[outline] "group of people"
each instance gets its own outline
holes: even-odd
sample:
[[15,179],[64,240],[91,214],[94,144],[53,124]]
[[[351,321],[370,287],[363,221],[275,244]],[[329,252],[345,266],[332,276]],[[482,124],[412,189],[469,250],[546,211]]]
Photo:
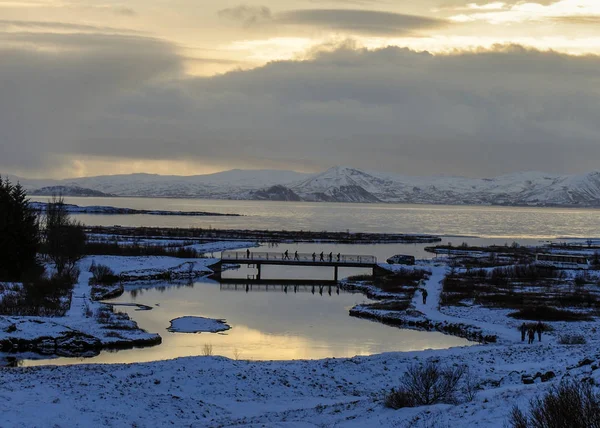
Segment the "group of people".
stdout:
[[[327,257],[327,262],[333,262],[334,256],[332,251],[326,257],[323,251],[319,255],[319,262],[325,262]],[[288,249],[282,254],[282,260],[291,260]],[[300,261],[298,251],[295,251],[293,257],[293,261]],[[317,256],[316,252],[312,252],[312,261],[315,262],[317,261]],[[338,263],[341,259],[341,255],[339,252],[335,257]]]
[[[282,254],[282,260],[292,260],[290,257],[289,250],[285,250]],[[333,262],[334,256],[332,251],[327,256],[327,262]],[[324,252],[322,251],[319,255],[319,261],[324,262],[326,261]],[[293,261],[300,261],[299,255],[298,251],[295,251],[293,257]],[[251,251],[248,248],[246,251],[246,259],[250,259],[252,255]],[[317,256],[316,252],[312,252],[312,261],[316,263]],[[339,262],[341,261],[341,255],[339,252],[335,257],[336,261]]]
[[[319,256],[319,261],[323,262],[325,261],[325,257],[324,252],[321,252]],[[334,253],[330,252],[327,257],[329,262],[332,262],[333,260],[333,254]],[[312,254],[312,261],[315,262],[317,254],[314,251]],[[336,261],[339,262],[341,258],[341,254],[339,252],[336,256]]]
[[536,332],[539,340],[541,342],[542,333],[544,329],[544,325],[539,320],[538,323],[534,326],[530,324],[529,325],[523,322],[519,329],[521,333],[521,340],[524,342],[527,335],[528,340],[528,344],[533,344],[535,337]]
[[[287,250],[283,253],[282,260],[290,260],[289,251]],[[293,260],[298,261],[300,260],[299,257],[298,251],[295,251],[294,254]]]

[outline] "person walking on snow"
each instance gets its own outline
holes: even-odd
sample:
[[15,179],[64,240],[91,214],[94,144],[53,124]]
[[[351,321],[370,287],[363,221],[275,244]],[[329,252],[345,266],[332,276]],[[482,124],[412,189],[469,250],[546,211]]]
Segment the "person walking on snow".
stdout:
[[541,338],[543,329],[543,325],[540,320],[538,322],[536,325],[536,330],[538,337],[539,342],[541,342]]
[[521,339],[523,343],[525,341],[525,337],[527,332],[527,327],[525,323],[523,322],[519,329],[521,333]]
[[535,336],[535,332],[534,328],[530,327],[528,330],[528,344],[532,344],[534,341]]
[[422,289],[421,294],[422,292],[422,298],[423,304],[426,304],[426,301],[428,293],[426,289]]

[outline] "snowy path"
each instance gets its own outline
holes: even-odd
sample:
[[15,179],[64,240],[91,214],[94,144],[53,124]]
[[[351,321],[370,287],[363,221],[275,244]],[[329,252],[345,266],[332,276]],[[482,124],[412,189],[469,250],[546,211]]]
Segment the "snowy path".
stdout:
[[433,321],[472,325],[481,328],[486,334],[491,333],[496,335],[499,340],[513,342],[520,342],[520,334],[516,329],[512,329],[501,325],[456,317],[444,314],[439,311],[439,304],[442,287],[441,283],[445,275],[446,268],[436,266],[432,268],[432,274],[422,288],[426,289],[428,294],[425,305],[422,301],[422,292],[415,293],[412,303],[416,310],[422,313],[429,319]]
[[80,274],[77,282],[74,286],[72,293],[71,306],[64,316],[70,320],[70,321],[79,319],[85,317],[85,306],[89,307],[93,305],[90,295],[91,295],[91,289],[89,284],[92,274],[89,270],[91,262],[87,259],[79,263]]

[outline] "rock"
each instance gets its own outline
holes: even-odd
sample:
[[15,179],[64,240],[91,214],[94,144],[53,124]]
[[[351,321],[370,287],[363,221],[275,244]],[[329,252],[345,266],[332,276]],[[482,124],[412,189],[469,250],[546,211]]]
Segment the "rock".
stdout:
[[521,379],[523,384],[533,384],[534,382],[534,378],[530,375],[522,375]]
[[583,367],[583,366],[592,364],[594,361],[588,358],[584,358],[584,359],[580,361],[576,367]]
[[540,376],[542,382],[546,382],[556,377],[555,373],[552,371],[547,371],[547,372]]

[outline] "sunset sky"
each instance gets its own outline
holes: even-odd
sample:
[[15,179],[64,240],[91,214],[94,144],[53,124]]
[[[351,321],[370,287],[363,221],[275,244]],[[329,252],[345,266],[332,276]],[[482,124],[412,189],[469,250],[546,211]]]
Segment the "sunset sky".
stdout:
[[529,170],[574,174],[600,168],[600,0],[479,1],[447,0],[267,0],[256,2],[189,0],[103,1],[81,0],[0,0],[0,174],[55,178],[138,172],[187,175],[233,169],[288,169],[313,173],[337,164],[409,175],[454,175],[484,177]]

